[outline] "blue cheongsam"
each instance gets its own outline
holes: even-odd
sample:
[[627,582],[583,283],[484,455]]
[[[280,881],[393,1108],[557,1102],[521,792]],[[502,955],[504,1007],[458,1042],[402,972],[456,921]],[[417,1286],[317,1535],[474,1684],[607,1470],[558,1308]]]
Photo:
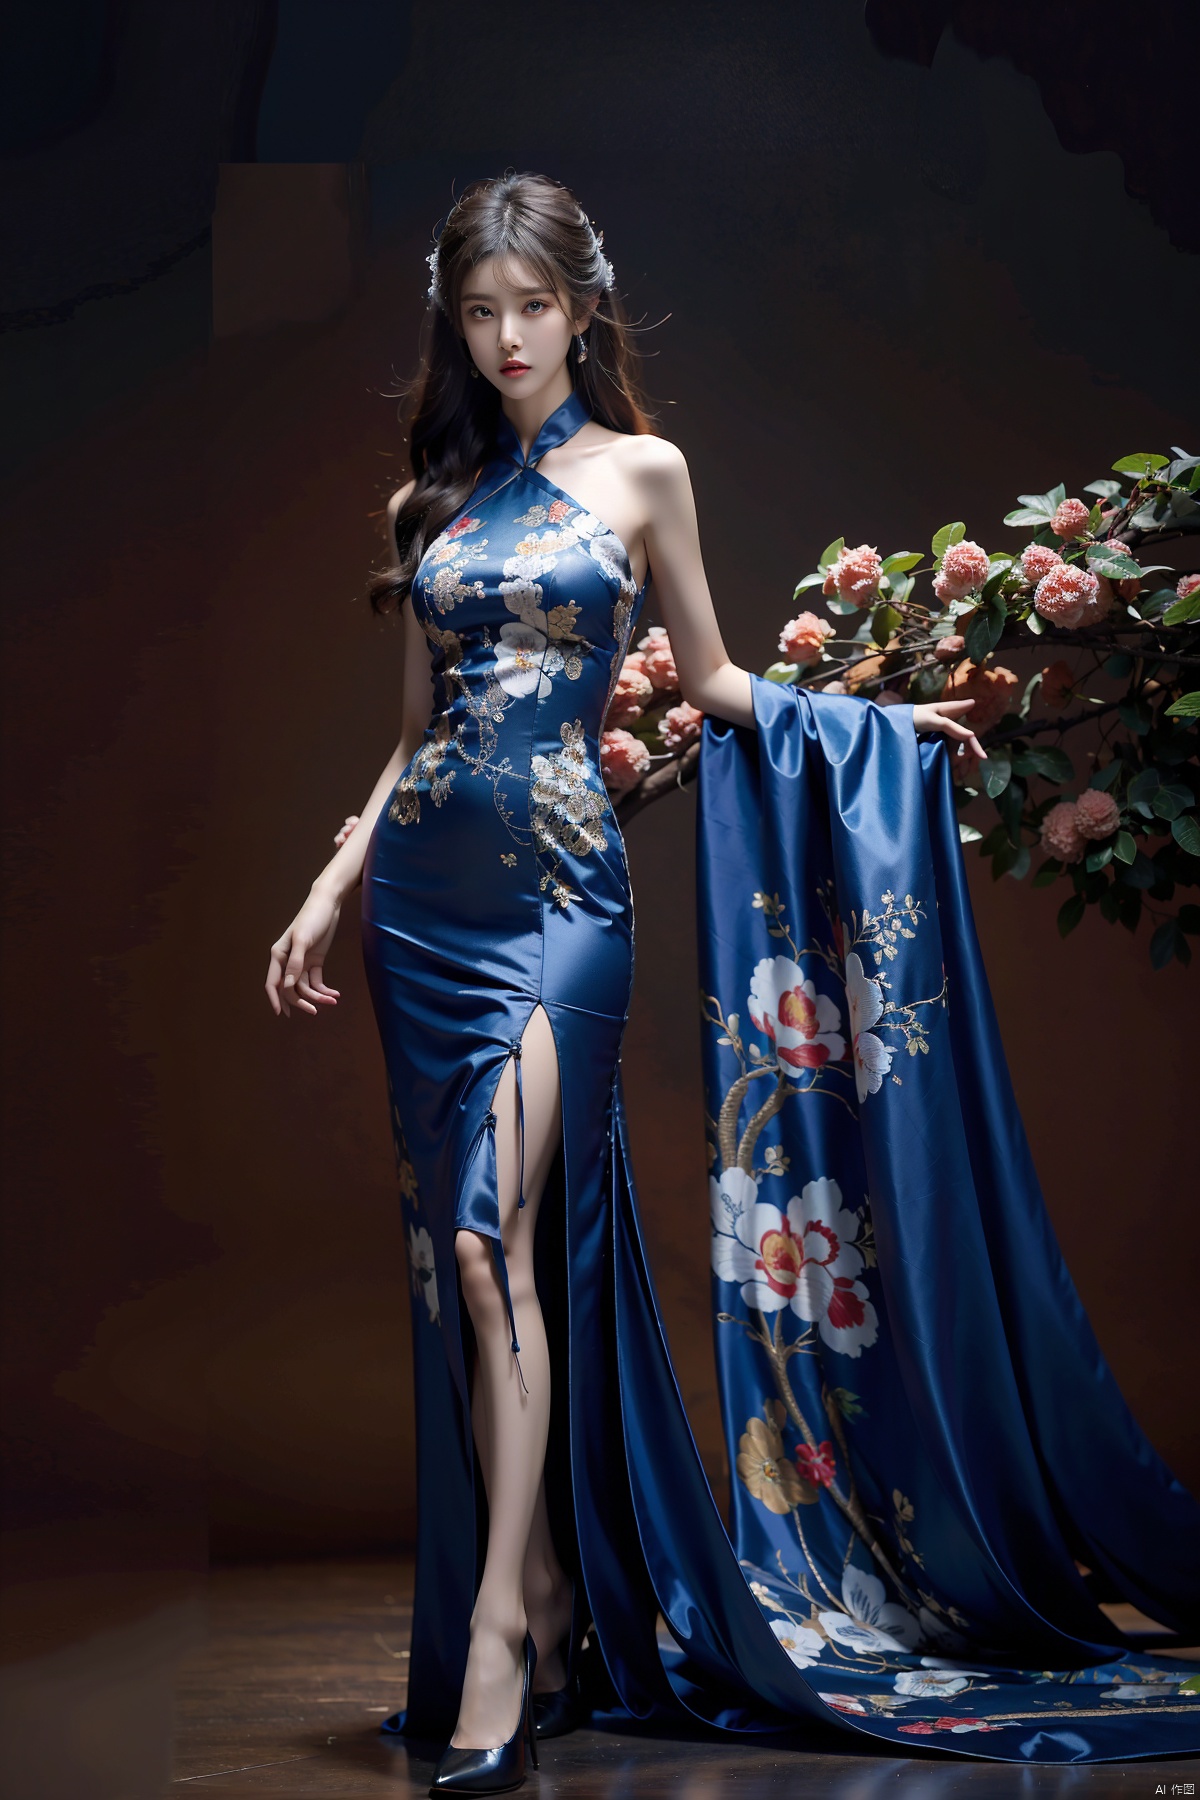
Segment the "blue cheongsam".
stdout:
[[552,1024],[562,1084],[563,1145],[540,1209],[535,1257],[554,1370],[547,1489],[555,1542],[594,1623],[594,1698],[632,1719],[698,1721],[735,1734],[834,1724],[893,1744],[1022,1762],[1085,1761],[1194,1749],[1200,1740],[1200,1686],[1189,1665],[1135,1653],[1084,1585],[1080,1562],[1178,1631],[1200,1615],[1199,1514],[1123,1408],[1054,1244],[1007,1077],[970,919],[943,742],[917,746],[909,709],[754,684],[757,732],[707,727],[701,763],[700,902],[718,1362],[735,1497],[732,1542],[710,1492],[678,1391],[640,1230],[618,1074],[633,969],[633,916],[625,853],[599,769],[599,735],[643,598],[615,533],[537,469],[590,415],[577,392],[547,418],[527,457],[503,414],[473,494],[424,554],[410,598],[431,647],[432,723],[373,826],[362,881],[365,961],[386,1059],[412,1282],[419,1528],[408,1707],[399,1730],[444,1738],[456,1719],[487,1516],[471,1436],[466,1315],[459,1293],[453,1236],[463,1227],[489,1238],[507,1294],[496,1187],[494,1095],[538,1004]]

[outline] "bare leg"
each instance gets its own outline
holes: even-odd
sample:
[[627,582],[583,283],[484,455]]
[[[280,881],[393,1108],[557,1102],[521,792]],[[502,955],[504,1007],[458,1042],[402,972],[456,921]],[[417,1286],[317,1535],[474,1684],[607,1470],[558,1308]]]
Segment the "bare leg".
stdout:
[[527,1625],[523,1578],[544,1466],[550,1409],[550,1371],[545,1331],[534,1283],[533,1239],[542,1192],[561,1137],[561,1100],[556,1053],[549,1021],[540,1005],[533,1013],[522,1040],[525,1208],[518,1209],[520,1151],[514,1064],[505,1068],[494,1102],[500,1223],[527,1392],[522,1388],[512,1350],[507,1312],[489,1241],[471,1230],[456,1233],[456,1250],[464,1298],[475,1331],[478,1359],[472,1406],[483,1424],[479,1443],[489,1501],[489,1532],[483,1575],[471,1621],[471,1640],[458,1723],[451,1740],[454,1746],[493,1747],[505,1741],[517,1726],[521,1652]]
[[[538,1692],[549,1692],[564,1686],[568,1676],[562,1650],[571,1624],[572,1586],[560,1564],[551,1533],[544,1476],[539,1482],[523,1577],[523,1590],[528,1626],[539,1651],[533,1688]],[[490,1497],[490,1441],[477,1357],[472,1380],[472,1418],[474,1437],[485,1488]]]

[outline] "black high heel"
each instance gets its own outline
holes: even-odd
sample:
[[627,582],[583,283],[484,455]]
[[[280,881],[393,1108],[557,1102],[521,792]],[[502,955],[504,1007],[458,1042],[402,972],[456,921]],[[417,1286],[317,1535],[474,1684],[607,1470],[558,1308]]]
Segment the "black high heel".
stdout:
[[520,1714],[515,1731],[506,1742],[496,1748],[447,1747],[438,1762],[431,1783],[430,1794],[455,1793],[481,1795],[505,1792],[524,1783],[526,1742],[534,1769],[539,1765],[530,1707],[531,1691],[537,1652],[532,1638],[527,1632],[523,1654],[523,1675]]
[[586,1628],[577,1630],[579,1613],[581,1609],[579,1583],[572,1591],[572,1605],[566,1661],[567,1680],[563,1687],[543,1693],[534,1693],[530,1699],[534,1738],[549,1739],[564,1735],[576,1729],[585,1720],[588,1710],[584,1703],[578,1664]]

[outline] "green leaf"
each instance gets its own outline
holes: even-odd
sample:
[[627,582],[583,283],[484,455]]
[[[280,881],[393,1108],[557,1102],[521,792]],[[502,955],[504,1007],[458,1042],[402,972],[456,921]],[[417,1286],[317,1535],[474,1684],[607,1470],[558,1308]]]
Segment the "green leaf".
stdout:
[[1148,703],[1140,696],[1132,698],[1127,697],[1118,704],[1118,716],[1128,729],[1137,736],[1144,736],[1151,729],[1152,719]]
[[1117,835],[1113,846],[1115,858],[1126,865],[1131,865],[1134,861],[1137,854],[1136,844],[1132,834],[1125,830],[1121,830]]
[[812,587],[823,584],[825,577],[823,572],[818,572],[807,575],[800,581],[794,591],[793,599],[798,599],[801,594]]
[[1061,483],[1041,497],[1048,509],[1049,514],[1051,517],[1057,508],[1066,498],[1066,492],[1065,485]]
[[1161,778],[1156,768],[1148,768],[1141,771],[1131,782],[1128,792],[1130,803],[1137,805],[1149,803],[1161,784]]
[[1115,758],[1102,767],[1094,770],[1089,781],[1089,787],[1103,791],[1107,791],[1114,783],[1123,766],[1122,762]]
[[1167,708],[1165,716],[1171,718],[1200,718],[1200,690],[1196,690],[1181,696]]
[[1167,466],[1168,459],[1164,456],[1153,453],[1132,453],[1121,458],[1112,465],[1114,472],[1121,474],[1129,474],[1141,476]]
[[1105,867],[1112,860],[1113,850],[1111,845],[1106,845],[1089,853],[1086,858],[1085,867],[1088,872],[1095,872]]
[[923,559],[923,553],[898,552],[888,556],[882,561],[882,573],[889,576],[895,573],[903,574],[916,567]]
[[979,607],[966,626],[965,641],[968,656],[977,664],[982,662],[999,641],[1007,618],[1007,611],[1003,601],[996,598]]
[[982,840],[982,834],[975,826],[965,821],[958,821],[959,842],[964,844]]
[[1021,504],[1031,510],[1040,514],[1042,519],[1048,520],[1052,517],[1058,503],[1051,495],[1037,494],[1022,494],[1017,497]]
[[1037,527],[1045,524],[1052,515],[1046,511],[1029,507],[1019,507],[1006,514],[1003,520],[1004,524],[1014,527]]
[[1157,872],[1151,860],[1139,849],[1130,865],[1118,874],[1128,886],[1141,890],[1147,890],[1153,887],[1157,879]]
[[1200,825],[1193,814],[1182,814],[1173,820],[1171,826],[1172,838],[1189,856],[1200,857]]
[[1009,784],[1012,773],[1011,759],[1004,751],[996,751],[980,764],[978,774],[983,782],[984,788],[989,798],[996,799]]
[[1005,578],[1013,567],[1012,559],[1007,558],[990,562],[991,572],[982,590],[982,598],[985,602],[989,601],[998,593],[1004,582]]
[[780,684],[794,684],[799,671],[798,665],[784,662],[777,662],[764,671],[767,680]]
[[1153,812],[1157,817],[1167,821],[1172,821],[1193,806],[1195,798],[1190,788],[1180,783],[1171,783],[1163,786],[1155,793],[1151,803]]
[[1122,652],[1115,652],[1107,658],[1103,666],[1103,673],[1115,679],[1123,679],[1131,673],[1133,665],[1133,659],[1129,654]]
[[1064,938],[1079,925],[1086,910],[1086,903],[1082,895],[1076,894],[1066,900],[1060,908],[1057,915],[1057,925],[1060,936]]
[[1022,775],[1037,775],[1049,780],[1061,783],[1072,780],[1074,773],[1072,762],[1067,753],[1056,747],[1033,746],[1018,753],[1013,759],[1013,770]]
[[962,540],[965,536],[966,527],[964,522],[959,521],[944,526],[935,533],[932,540],[932,549],[934,556],[941,558],[948,548]]
[[1035,888],[1041,888],[1052,884],[1060,873],[1062,865],[1056,859],[1047,859],[1040,867],[1036,873],[1031,884]]
[[902,616],[894,606],[884,604],[876,607],[873,612],[871,634],[873,639],[880,647],[884,647],[903,622]]
[[1036,635],[1042,635],[1045,629],[1045,621],[1035,610],[1031,610],[1025,619],[1025,623],[1030,631]]
[[1090,546],[1087,551],[1087,563],[1092,572],[1113,579],[1142,578],[1143,569],[1125,550],[1101,544]]
[[1175,590],[1164,587],[1147,594],[1143,592],[1138,598],[1137,609],[1139,616],[1149,619],[1164,613],[1176,600]]
[[1191,951],[1176,919],[1169,918],[1162,921],[1151,937],[1149,949],[1152,966],[1160,971],[1176,958],[1185,964],[1191,961]]
[[1031,860],[1031,852],[1027,845],[1023,844],[1019,847],[1017,855],[1011,866],[1006,871],[1012,879],[1022,880],[1029,871]]
[[1109,499],[1121,493],[1121,483],[1110,478],[1104,478],[1084,485],[1083,491],[1097,495],[1102,499]]
[[823,571],[827,570],[836,560],[845,543],[845,537],[841,537],[826,547],[818,561],[818,568]]
[[911,593],[915,584],[914,577],[910,575],[898,573],[894,573],[886,578],[894,600],[898,603],[902,603],[907,600]]
[[1184,598],[1175,600],[1163,614],[1163,623],[1170,625],[1182,624],[1200,617],[1200,587]]
[[838,615],[846,615],[855,613],[861,610],[856,602],[844,600],[836,593],[826,597],[825,602],[827,609]]

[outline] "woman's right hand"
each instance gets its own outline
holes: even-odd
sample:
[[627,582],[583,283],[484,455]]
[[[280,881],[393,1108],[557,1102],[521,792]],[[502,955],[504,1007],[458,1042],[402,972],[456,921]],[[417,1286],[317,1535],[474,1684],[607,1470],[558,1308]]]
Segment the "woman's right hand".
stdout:
[[290,926],[272,946],[270,965],[265,985],[268,1000],[275,1014],[290,1016],[292,1008],[315,1015],[319,1007],[336,1005],[340,993],[324,983],[323,964],[335,934],[340,914],[340,903],[324,890],[315,887]]

